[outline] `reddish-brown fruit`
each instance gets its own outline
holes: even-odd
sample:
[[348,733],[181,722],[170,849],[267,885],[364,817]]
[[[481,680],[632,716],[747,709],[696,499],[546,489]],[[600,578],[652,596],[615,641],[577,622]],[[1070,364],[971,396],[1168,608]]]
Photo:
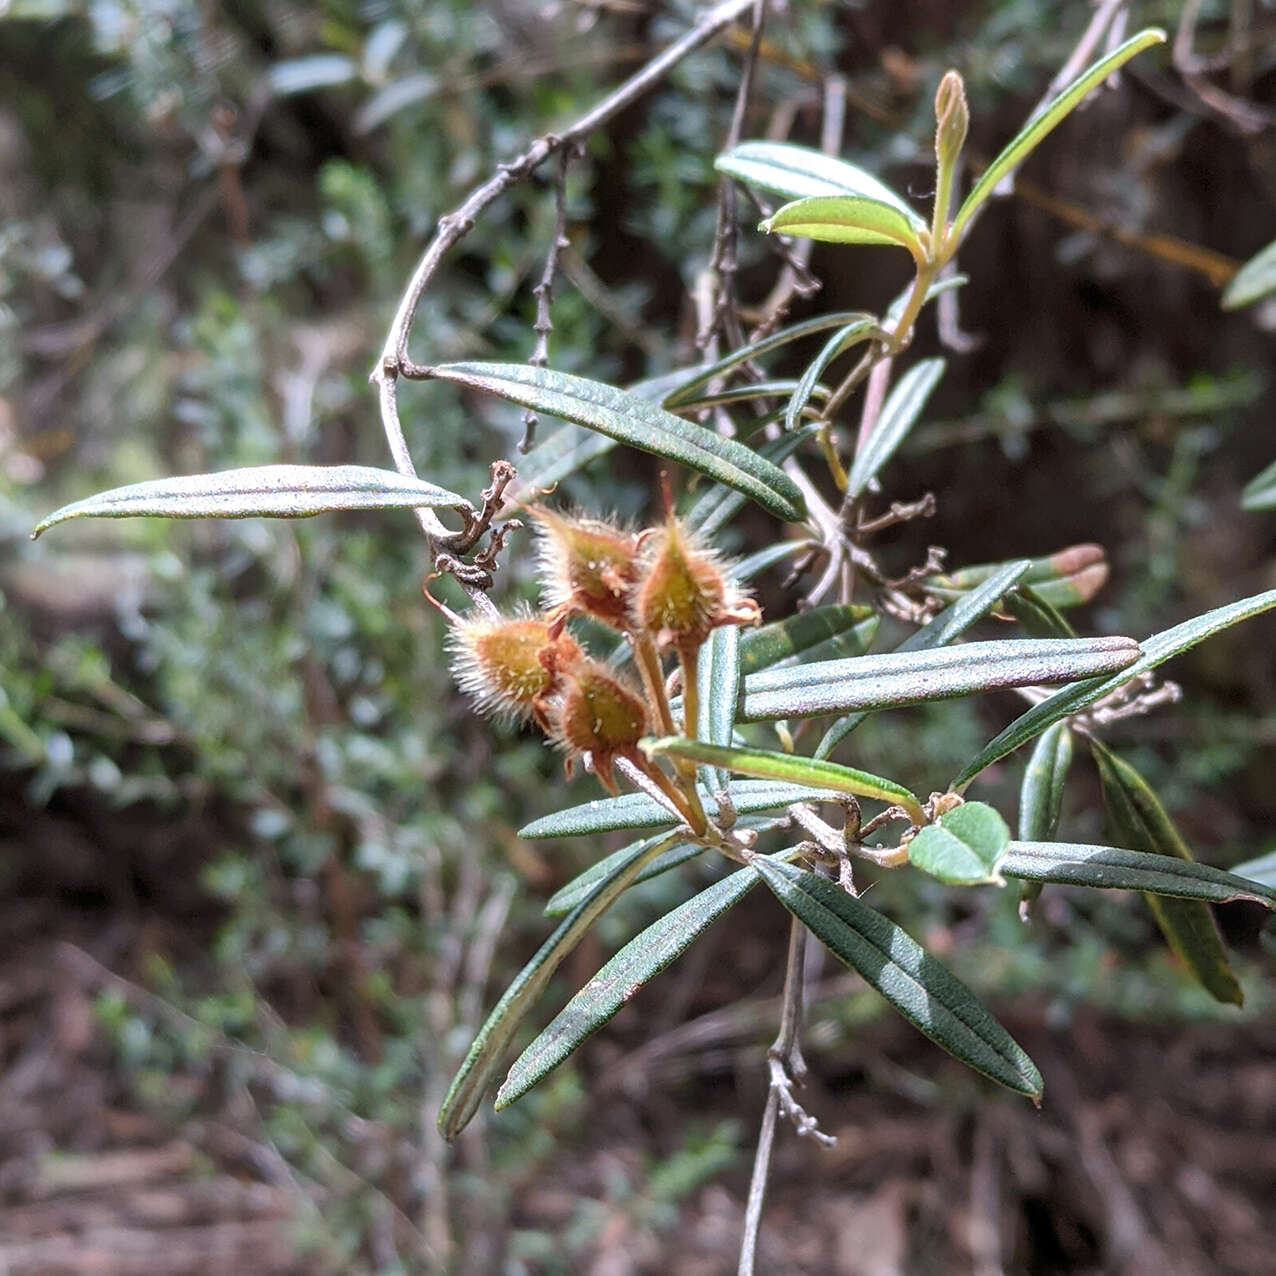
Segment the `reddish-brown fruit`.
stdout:
[[526,614],[510,617],[463,619],[453,629],[451,639],[453,672],[461,688],[473,697],[480,711],[520,719],[533,717],[545,728],[547,721],[547,699],[556,689],[561,670],[582,657],[580,648],[567,632],[554,633],[550,622],[541,617]]
[[594,659],[582,658],[563,673],[561,699],[555,708],[552,732],[568,750],[570,762],[575,755],[590,753],[595,773],[606,788],[613,793],[617,790],[612,774],[612,763],[617,756],[637,757],[636,743],[648,732],[647,711],[643,701],[606,666]]
[[760,616],[755,602],[732,587],[715,556],[698,542],[697,538],[671,515],[665,527],[651,534],[644,545],[643,572],[635,606],[636,620],[642,628],[655,635],[662,644],[694,649],[703,643],[714,628],[726,624],[753,624]]
[[637,576],[637,539],[630,533],[601,520],[566,516],[539,507],[528,510],[540,522],[541,532],[539,544],[541,575],[546,605],[551,615],[562,619],[573,614],[589,615],[620,631],[627,627],[633,590]]

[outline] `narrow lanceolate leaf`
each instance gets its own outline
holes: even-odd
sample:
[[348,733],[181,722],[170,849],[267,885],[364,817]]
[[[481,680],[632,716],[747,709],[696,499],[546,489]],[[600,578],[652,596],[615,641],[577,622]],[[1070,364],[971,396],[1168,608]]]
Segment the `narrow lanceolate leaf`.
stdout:
[[1058,609],[1039,595],[1034,588],[1021,582],[1013,591],[1007,593],[1003,601],[1005,610],[1019,622],[1031,636],[1043,638],[1073,638],[1077,636],[1075,630]]
[[518,461],[518,488],[523,491],[533,488],[550,488],[615,447],[615,440],[573,424],[567,424],[547,437]]
[[920,262],[925,254],[918,231],[907,217],[892,205],[877,200],[853,196],[816,196],[797,200],[784,206],[760,224],[760,229],[769,233],[782,234],[841,244],[883,244],[904,247]]
[[942,881],[953,885],[1002,884],[1003,880],[997,870],[1010,841],[1010,831],[1001,815],[993,807],[977,802],[969,802],[948,811],[931,824],[921,829],[908,844],[908,858],[910,863]]
[[1117,675],[1088,678],[1064,689],[1029,709],[994,738],[962,771],[952,786],[959,793],[984,769],[1032,739],[1054,723],[1085,708],[1118,688],[1130,679],[1154,668],[1226,628],[1276,607],[1276,589],[1217,608],[1152,636],[1142,642],[1140,657]]
[[[1095,544],[1080,544],[1071,546],[1054,554],[1031,560],[1031,567],[1022,579],[1022,583],[1030,586],[1037,597],[1057,608],[1067,608],[1090,601],[1107,581],[1109,570],[1103,548]],[[984,564],[926,578],[926,590],[944,598],[952,597],[980,583],[1005,564]]]
[[733,351],[714,362],[668,375],[674,379],[672,387],[665,390],[661,401],[665,407],[674,410],[679,408],[705,384],[723,376],[747,361],[756,360],[787,344],[855,321],[870,320],[874,317],[863,311],[850,312],[834,312],[796,323]]
[[961,206],[952,224],[950,232],[953,242],[958,242],[973,215],[990,196],[998,183],[1027,157],[1091,91],[1138,53],[1165,40],[1165,32],[1151,28],[1138,33],[1084,72],[1061,92],[1047,107],[1028,121],[1020,132],[996,157],[980,177]]
[[848,479],[847,495],[852,498],[860,496],[898,448],[918,418],[927,400],[942,376],[946,365],[941,357],[920,360],[901,377],[884,404],[875,427],[856,457]]
[[675,839],[666,836],[637,844],[610,877],[603,879],[563,920],[510,985],[478,1033],[445,1098],[438,1117],[438,1128],[445,1138],[454,1139],[474,1116],[513,1036],[529,1009],[543,992],[555,970],[604,911],[628,887],[645,866],[670,848]]
[[[1028,568],[1028,560],[1010,564],[946,609],[897,647],[897,652],[931,650],[948,645],[996,606],[1007,590],[1012,588]],[[842,717],[830,727],[815,750],[815,757],[825,758],[870,715],[866,710]]]
[[1273,462],[1252,479],[1243,489],[1241,501],[1242,508],[1249,511],[1257,511],[1276,507],[1276,462]]
[[570,1001],[513,1064],[495,1099],[498,1111],[520,1098],[605,1024],[645,985],[683,953],[710,925],[721,917],[757,883],[757,875],[750,869],[741,869],[670,911],[620,949]]
[[1044,1085],[1039,1072],[1028,1056],[956,976],[889,919],[821,876],[786,864],[759,858],[752,865],[780,900],[841,961],[862,975],[901,1015],[942,1048],[981,1073],[1018,1092],[1039,1100]]
[[744,633],[740,643],[740,667],[742,674],[747,675],[769,667],[794,664],[813,659],[829,659],[863,654],[871,644],[880,624],[880,616],[869,606],[833,604],[812,609]]
[[[548,916],[561,916],[580,904],[602,880],[608,877],[627,861],[639,845],[646,845],[650,839],[645,839],[640,843],[632,843],[594,863],[553,894],[542,911]],[[674,869],[700,855],[705,848],[693,843],[681,843],[673,846],[643,868],[630,882],[629,886],[635,886]]]
[[799,425],[803,412],[810,401],[824,373],[833,362],[848,350],[879,335],[881,331],[876,320],[869,316],[864,316],[847,325],[832,336],[804,372],[788,403],[785,415],[785,429],[791,431]]
[[1020,839],[1031,841],[1048,841],[1054,838],[1058,828],[1065,786],[1073,755],[1073,739],[1071,730],[1066,722],[1058,722],[1042,735],[1034,748],[1021,785],[1018,827]]
[[[705,538],[712,539],[744,507],[747,497],[742,493],[722,485],[715,485],[699,497],[684,517],[684,522],[691,528],[700,532]],[[817,432],[817,426],[807,426],[780,436],[763,444],[756,453],[764,460],[778,466],[797,450],[799,446]]]
[[750,722],[899,707],[991,690],[1070,681],[1130,667],[1139,656],[1139,647],[1128,637],[1066,640],[1006,640],[965,644],[955,648],[921,651],[897,651],[851,659],[819,662],[762,671],[745,678],[739,720]]
[[1222,308],[1228,310],[1237,309],[1249,305],[1276,290],[1276,241],[1273,241],[1244,263],[1224,292],[1221,301]]
[[282,464],[151,480],[106,491],[64,506],[42,520],[32,534],[33,538],[55,525],[72,519],[93,517],[240,518],[256,517],[301,518],[335,511],[427,507],[460,508],[470,505],[466,498],[419,479],[365,466],[314,466]]
[[[786,399],[796,391],[800,382],[792,378],[780,378],[762,381],[747,382],[715,389],[706,388],[696,392],[678,404],[676,411],[681,414],[693,413],[712,406],[746,403],[765,398]],[[815,397],[828,398],[829,388],[817,385],[814,389]]]
[[797,540],[781,542],[765,548],[735,563],[732,574],[742,583],[751,580],[768,568],[807,551],[808,547],[806,542]]
[[[1137,769],[1093,738],[1089,745],[1099,771],[1105,806],[1114,839],[1129,849],[1192,861],[1191,851],[1158,798]],[[1148,893],[1147,900],[1170,947],[1202,986],[1219,1002],[1242,1005],[1244,995],[1229,964],[1228,953],[1209,905],[1198,900],[1164,899]]]
[[[727,625],[716,628],[700,650],[698,658],[698,676],[700,696],[700,710],[696,733],[700,739],[715,745],[730,746],[741,678],[740,631],[739,626]],[[713,790],[729,790],[730,774],[709,766],[702,773],[702,781]]]
[[537,411],[583,425],[626,444],[685,465],[747,495],[778,518],[798,522],[805,514],[803,495],[787,474],[742,444],[684,420],[635,395],[600,382],[532,365],[473,362],[440,365],[431,369],[434,377],[494,394]]
[[905,217],[916,230],[924,230],[927,224],[896,192],[862,168],[810,149],[785,143],[751,141],[740,144],[716,160],[715,168],[755,187],[795,200],[815,196],[858,196],[870,198],[892,206]]
[[1276,888],[1193,861],[1100,845],[1051,842],[1012,841],[1000,868],[1004,876],[1030,881],[1097,888],[1135,890],[1169,897],[1204,900],[1216,903],[1242,901],[1257,903],[1276,911]]
[[641,741],[640,746],[648,756],[669,756],[720,767],[756,777],[785,781],[817,790],[828,790],[877,800],[904,807],[916,822],[923,822],[920,802],[908,789],[891,780],[829,762],[780,752],[718,746],[695,740],[671,737]]
[[[668,827],[674,819],[665,807],[643,794],[631,793],[611,798],[601,798],[534,820],[520,830],[518,836],[531,840],[577,836],[631,829],[639,830]],[[816,800],[821,796],[803,785],[754,780],[742,780],[731,783],[730,794],[735,811],[743,815],[781,808],[794,802]],[[702,788],[701,797],[711,811],[714,804],[714,794]]]
[[1271,887],[1276,887],[1276,851],[1235,866],[1231,871],[1237,876]]

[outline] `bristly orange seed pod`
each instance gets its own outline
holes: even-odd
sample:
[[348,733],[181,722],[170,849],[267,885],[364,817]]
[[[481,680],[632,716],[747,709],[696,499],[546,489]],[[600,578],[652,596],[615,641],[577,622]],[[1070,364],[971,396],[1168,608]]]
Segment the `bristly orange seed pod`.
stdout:
[[698,538],[671,514],[664,527],[647,535],[642,561],[643,571],[635,607],[637,623],[663,645],[685,650],[698,648],[719,625],[755,623],[761,616],[756,602],[730,584],[716,556],[699,542]]
[[454,624],[450,639],[453,673],[462,689],[472,696],[481,712],[507,716],[519,720],[534,718],[543,730],[549,731],[548,698],[554,693],[562,670],[584,658],[579,646],[565,630],[555,634],[548,620],[528,613],[510,617],[461,619]]
[[565,516],[543,508],[531,507],[528,511],[539,521],[541,532],[539,540],[540,568],[546,606],[552,619],[562,620],[573,614],[586,614],[620,631],[627,628],[631,604],[631,594],[637,578],[637,542],[633,534],[599,519]]
[[563,672],[561,698],[554,709],[551,733],[569,752],[569,766],[578,754],[590,753],[594,772],[610,793],[618,792],[611,770],[616,757],[627,757],[639,763],[637,743],[648,732],[648,717],[644,702],[603,663],[584,657]]

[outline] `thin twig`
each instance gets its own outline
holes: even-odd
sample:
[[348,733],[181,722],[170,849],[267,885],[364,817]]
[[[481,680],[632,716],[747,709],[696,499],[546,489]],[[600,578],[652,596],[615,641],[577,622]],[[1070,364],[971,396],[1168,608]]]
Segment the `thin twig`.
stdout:
[[[567,182],[570,165],[582,152],[578,149],[564,149],[559,156],[559,170],[555,185],[555,223],[541,278],[533,291],[538,306],[533,327],[536,334],[536,344],[528,361],[532,366],[543,367],[548,364],[548,338],[553,329],[551,310],[554,281],[561,252],[569,246],[567,235]],[[523,413],[524,435],[518,446],[521,453],[526,453],[532,448],[538,416],[530,407]]]

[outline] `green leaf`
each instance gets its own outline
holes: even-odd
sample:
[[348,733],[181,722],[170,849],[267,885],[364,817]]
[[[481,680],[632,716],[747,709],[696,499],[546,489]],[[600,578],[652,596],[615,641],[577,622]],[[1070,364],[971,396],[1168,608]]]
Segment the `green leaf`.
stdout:
[[823,242],[847,244],[884,244],[904,247],[919,261],[924,259],[925,251],[919,238],[920,233],[908,218],[892,205],[874,199],[852,196],[816,196],[797,200],[784,206],[760,224],[760,230],[770,233],[804,237]]
[[900,707],[998,689],[1071,681],[1132,666],[1140,650],[1128,637],[1062,640],[1024,639],[971,643],[948,649],[900,651],[765,670],[746,677],[738,720],[751,722]]
[[1000,181],[1023,161],[1091,91],[1138,53],[1167,39],[1163,30],[1150,28],[1138,33],[1080,75],[1038,114],[1031,117],[1020,132],[994,159],[980,177],[961,206],[951,226],[950,237],[953,243],[959,242],[972,216],[991,195]]
[[951,787],[960,793],[984,769],[1035,737],[1054,723],[1082,710],[1135,677],[1156,667],[1224,629],[1276,606],[1276,589],[1228,604],[1154,635],[1140,643],[1142,654],[1136,661],[1117,674],[1086,679],[1066,688],[1034,706],[1004,729],[964,768]]
[[782,542],[765,548],[741,560],[734,564],[732,574],[740,582],[749,581],[771,566],[804,552],[807,548],[806,542],[796,540]]
[[943,358],[922,359],[902,376],[886,400],[875,426],[855,458],[848,480],[847,495],[853,499],[859,497],[901,444],[920,414],[927,400],[943,374],[946,364]]
[[1235,866],[1231,871],[1235,875],[1271,887],[1276,887],[1276,851],[1267,854]]
[[[744,507],[746,496],[723,485],[712,485],[694,504],[683,519],[686,525],[710,540]],[[757,454],[767,461],[777,466],[795,452],[799,446],[817,432],[817,427],[809,426],[782,435],[763,444]]]
[[470,503],[463,497],[423,480],[365,466],[314,466],[281,464],[150,480],[106,491],[64,506],[42,520],[32,533],[33,539],[54,525],[73,519],[91,517],[243,518],[254,517],[301,518],[335,511],[426,507],[465,508]]
[[525,490],[532,488],[550,488],[615,447],[615,440],[598,433],[573,424],[567,424],[551,434],[518,461],[518,486]]
[[[740,629],[733,624],[716,628],[700,650],[698,658],[698,678],[700,690],[700,710],[696,733],[699,738],[712,744],[729,746],[731,742],[741,677]],[[712,790],[729,791],[730,777],[727,772],[709,768],[702,772],[702,781]]]
[[871,645],[880,624],[880,616],[870,606],[833,604],[810,609],[742,634],[740,644],[740,670],[745,676],[765,668],[844,656],[862,655]]
[[[1192,861],[1191,851],[1156,795],[1137,769],[1096,740],[1091,738],[1090,747],[1100,774],[1105,806],[1116,841],[1129,849]],[[1152,895],[1145,896],[1171,949],[1206,990],[1219,1002],[1242,1005],[1243,993],[1230,966],[1227,951],[1215,919],[1207,904],[1198,900],[1160,899]]]
[[[792,377],[759,381],[754,381],[712,389],[705,389],[679,401],[675,411],[681,414],[691,413],[712,406],[745,403],[764,398],[789,398],[798,388],[800,382]],[[818,386],[813,388],[817,397],[828,398],[828,387]]]
[[[901,652],[937,649],[952,642],[995,606],[1007,590],[1013,587],[1027,569],[1029,560],[1011,564],[943,611],[932,621],[905,640],[896,650]],[[870,715],[866,711],[851,714],[838,720],[827,731],[814,752],[817,759],[826,757]]]
[[832,336],[804,372],[788,404],[785,414],[785,429],[792,432],[800,423],[803,412],[818,387],[820,379],[829,366],[844,353],[858,344],[880,335],[881,330],[876,321],[870,317],[861,317],[848,324]]
[[720,918],[756,884],[757,876],[751,869],[741,869],[670,911],[627,943],[594,975],[515,1061],[496,1097],[495,1107],[500,1110],[518,1100],[605,1024],[646,984],[682,954],[712,923]]
[[[1022,583],[1031,587],[1036,597],[1056,608],[1066,608],[1090,602],[1107,580],[1110,571],[1102,547],[1094,544],[1080,544],[1071,546],[1054,554],[1031,560],[1031,567],[1022,579]],[[972,566],[956,572],[929,577],[926,581],[927,590],[943,598],[953,597],[981,582],[1005,564],[998,563]]]
[[898,194],[864,169],[814,150],[785,143],[751,141],[740,144],[716,160],[715,168],[755,187],[795,200],[813,196],[858,196],[870,198],[892,206],[908,220],[915,230],[924,230],[927,224]]
[[[600,882],[625,863],[640,845],[646,845],[650,839],[644,839],[640,842],[632,843],[595,862],[553,894],[542,911],[548,916],[562,916],[583,901]],[[675,845],[644,867],[630,882],[629,886],[635,886],[667,872],[699,856],[706,848],[694,843],[681,843]]]
[[1003,600],[1003,606],[1032,636],[1044,638],[1073,638],[1077,636],[1075,630],[1054,605],[1042,598],[1032,586],[1021,583],[1016,589],[1008,593]]
[[1275,240],[1245,262],[1224,291],[1221,301],[1222,309],[1233,310],[1249,305],[1276,290],[1276,242]]
[[677,737],[640,741],[640,748],[649,756],[669,756],[720,767],[760,778],[785,781],[813,789],[846,793],[902,806],[918,824],[923,820],[920,802],[908,789],[891,780],[829,762],[780,752],[724,747]]
[[1241,505],[1244,510],[1257,511],[1276,507],[1276,462],[1273,462],[1252,479],[1242,491]]
[[563,919],[539,950],[515,978],[481,1028],[454,1079],[440,1109],[437,1126],[446,1139],[455,1138],[472,1119],[512,1037],[534,1002],[539,998],[558,966],[612,902],[628,887],[645,866],[669,849],[676,839],[666,836],[635,844],[627,858]]
[[751,864],[784,905],[842,962],[855,970],[905,1018],[939,1046],[978,1071],[1005,1086],[1038,1100],[1043,1088],[1041,1076],[1031,1059],[956,976],[889,919],[821,876],[760,857]]
[[492,393],[523,406],[579,424],[640,449],[690,467],[742,493],[784,521],[800,521],[806,513],[801,492],[787,474],[740,443],[682,419],[632,394],[597,381],[530,365],[470,362],[439,365],[431,369],[433,377]]
[[1095,888],[1135,890],[1171,897],[1206,900],[1217,903],[1240,901],[1259,903],[1276,911],[1276,889],[1194,861],[1100,845],[1051,842],[1012,841],[1000,869],[1004,876],[1030,881]]
[[1042,734],[1033,751],[1021,785],[1018,826],[1020,838],[1029,841],[1047,841],[1055,837],[1060,819],[1064,790],[1073,755],[1073,739],[1071,730],[1066,722],[1059,722]]
[[[637,830],[670,826],[674,818],[665,807],[641,793],[628,793],[614,798],[601,798],[539,818],[519,830],[518,836],[531,840],[569,837],[631,829]],[[742,815],[780,808],[799,801],[817,800],[819,795],[800,785],[744,780],[731,783],[730,794],[735,810]],[[713,809],[713,794],[701,788],[701,798]]]
[[874,317],[863,311],[849,312],[834,312],[799,322],[730,352],[715,362],[681,372],[675,386],[664,394],[663,405],[671,410],[680,409],[699,387],[726,374],[745,362],[757,360],[789,343],[858,320],[870,320]]
[[1003,884],[997,869],[1009,843],[1010,831],[1001,815],[991,807],[979,802],[970,802],[957,807],[940,816],[935,822],[921,829],[907,845],[909,863],[946,883],[956,885]]

